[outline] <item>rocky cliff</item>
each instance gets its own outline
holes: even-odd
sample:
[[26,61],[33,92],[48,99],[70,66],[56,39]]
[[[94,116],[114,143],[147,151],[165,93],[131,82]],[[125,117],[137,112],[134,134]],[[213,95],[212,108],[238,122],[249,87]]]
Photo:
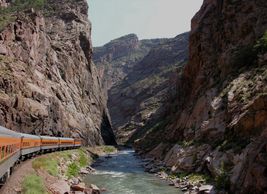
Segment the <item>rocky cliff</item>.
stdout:
[[171,88],[170,86],[173,82],[172,77],[175,73],[181,71],[185,62],[188,58],[188,39],[189,33],[185,33],[174,38],[164,39],[138,40],[137,35],[128,35],[112,41],[103,47],[95,49],[94,59],[100,70],[105,68],[104,78],[110,84],[108,105],[111,115],[112,123],[118,139],[121,143],[126,142],[130,143],[140,135],[141,131],[147,123],[153,119],[159,118],[164,109],[163,105],[167,98]]
[[19,1],[6,8],[1,9],[0,30],[0,124],[12,130],[34,134],[60,135],[64,136],[81,137],[85,143],[90,145],[108,143],[115,143],[114,137],[111,127],[108,112],[106,106],[106,100],[97,70],[91,59],[92,58],[91,33],[91,25],[87,18],[88,6],[86,0],[69,0],[57,1],[59,0],[35,1],[27,0],[21,5]]
[[115,85],[123,79],[132,71],[134,66],[140,62],[148,53],[153,47],[168,40],[166,39],[139,40],[136,34],[129,34],[114,40],[113,40],[101,47],[95,47],[93,51],[93,60],[100,71],[101,76],[108,89]]
[[225,189],[235,193],[264,193],[267,188],[267,99],[267,13],[267,2],[263,0],[246,1],[238,0],[204,0],[202,7],[192,20],[192,27],[190,37],[190,47],[189,62],[185,67],[183,74],[177,83],[177,87],[175,104],[176,108],[175,112],[169,115],[171,119],[161,127],[151,131],[143,138],[136,142],[136,148],[150,157],[163,161],[167,168],[174,172],[204,172],[213,177],[219,189]]

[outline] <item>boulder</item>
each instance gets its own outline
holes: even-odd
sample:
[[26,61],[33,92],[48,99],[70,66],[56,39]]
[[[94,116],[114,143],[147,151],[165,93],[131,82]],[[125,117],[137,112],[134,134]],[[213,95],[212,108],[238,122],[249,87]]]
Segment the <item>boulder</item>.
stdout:
[[8,52],[5,46],[1,44],[0,45],[0,55],[7,55],[8,53]]
[[90,173],[86,168],[82,168],[80,171],[80,174],[89,174]]
[[90,187],[92,190],[92,194],[100,194],[101,192],[101,191],[96,185],[92,184],[91,183]]
[[51,190],[53,194],[69,194],[70,192],[70,187],[67,182],[63,180],[60,180],[55,183],[51,185],[50,185],[49,189]]
[[209,185],[203,185],[200,187],[199,188],[198,194],[215,194],[216,193],[214,187],[215,186]]
[[73,179],[69,180],[69,183],[72,185],[78,185],[80,182],[81,181],[77,178],[71,178]]
[[82,191],[83,192],[86,188],[85,183],[80,183],[76,185],[71,185],[71,190],[74,191]]

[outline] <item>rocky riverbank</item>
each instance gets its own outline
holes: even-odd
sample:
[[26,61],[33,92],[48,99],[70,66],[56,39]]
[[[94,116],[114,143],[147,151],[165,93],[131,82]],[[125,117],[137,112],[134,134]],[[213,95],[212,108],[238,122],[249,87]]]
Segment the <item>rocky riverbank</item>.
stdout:
[[112,153],[116,153],[117,149],[111,146],[100,146],[98,147],[81,148],[76,150],[70,150],[43,155],[24,162],[16,168],[14,173],[0,192],[4,194],[34,193],[43,194],[99,194],[106,189],[104,188],[100,188],[93,184],[89,184],[85,185],[83,181],[83,177],[90,173],[95,172],[91,165],[99,156],[107,155]]
[[178,173],[174,173],[173,174],[172,169],[167,168],[164,163],[164,162],[152,159],[146,158],[144,160],[143,168],[144,166],[146,172],[151,173],[163,180],[166,180],[169,184],[170,186],[174,186],[182,191],[186,194],[213,194],[218,193],[223,194],[226,192],[222,191],[217,191],[215,188],[215,184],[208,175],[195,173],[189,174],[191,173],[184,173],[182,172]]

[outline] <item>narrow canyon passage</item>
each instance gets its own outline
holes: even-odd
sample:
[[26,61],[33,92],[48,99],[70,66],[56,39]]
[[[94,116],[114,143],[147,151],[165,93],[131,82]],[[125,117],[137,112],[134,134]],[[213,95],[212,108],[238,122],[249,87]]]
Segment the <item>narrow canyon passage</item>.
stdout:
[[85,181],[88,185],[92,183],[98,185],[98,186],[107,190],[105,194],[161,194],[181,194],[182,192],[177,189],[173,187],[168,186],[167,182],[161,180],[153,175],[144,172],[144,168],[142,167],[143,161],[135,155],[135,153],[132,149],[119,151],[117,154],[111,155],[111,157],[100,157],[93,166],[96,170],[96,172],[85,177]]

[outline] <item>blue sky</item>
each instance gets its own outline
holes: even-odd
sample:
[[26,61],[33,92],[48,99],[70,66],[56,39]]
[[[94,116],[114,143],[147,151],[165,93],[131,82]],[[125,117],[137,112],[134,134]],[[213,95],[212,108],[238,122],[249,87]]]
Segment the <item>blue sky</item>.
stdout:
[[203,0],[88,0],[89,6],[89,18],[92,23],[92,36],[93,46],[100,46],[118,37],[131,33],[137,34],[140,39],[160,38],[167,37],[173,37],[179,34],[190,30],[190,23],[191,19],[200,8],[202,4]]

